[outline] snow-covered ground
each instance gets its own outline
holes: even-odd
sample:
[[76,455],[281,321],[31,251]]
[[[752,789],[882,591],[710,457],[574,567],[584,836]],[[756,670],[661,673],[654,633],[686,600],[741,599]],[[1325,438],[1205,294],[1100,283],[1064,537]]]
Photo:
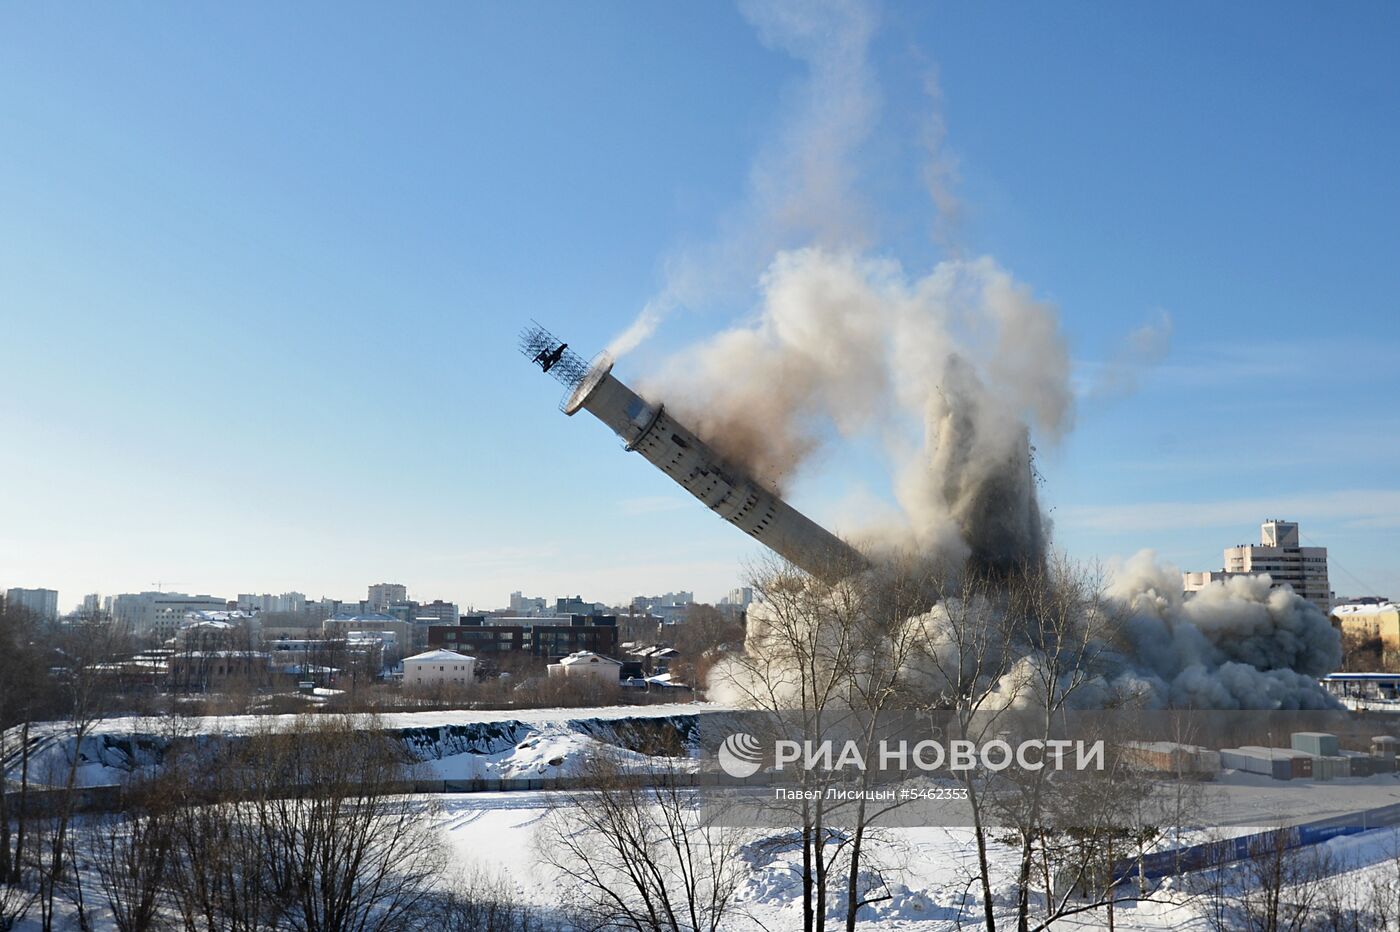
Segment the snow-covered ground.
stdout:
[[1400,713],[1400,699],[1365,698],[1346,696],[1340,698],[1345,707],[1353,711],[1368,711],[1377,712]]
[[[505,879],[522,899],[556,915],[566,905],[564,893],[543,864],[542,847],[550,845],[547,817],[554,807],[570,804],[569,793],[541,792],[430,795],[421,797],[423,829],[439,831],[457,867],[464,872],[479,870]],[[859,928],[871,932],[949,932],[981,928],[972,834],[966,829],[924,827],[886,830],[872,845],[869,856],[891,898],[862,913]],[[772,831],[753,829],[742,852],[743,876],[723,932],[795,932],[802,928],[799,850],[794,846],[756,844],[774,838]],[[1190,878],[1173,878],[1156,902],[1119,902],[1115,910],[1115,926],[1124,932],[1210,932],[1202,912],[1203,902],[1182,891],[1192,886]],[[1323,846],[1340,872],[1335,879],[1355,890],[1365,890],[1370,880],[1397,876],[1400,831],[1383,829],[1331,841]],[[1008,847],[992,847],[994,894],[1009,908],[1013,857]],[[1101,910],[1059,920],[1054,927],[1078,931],[1105,928],[1106,916]],[[98,931],[114,928],[106,909],[98,902],[91,904],[89,920]],[[70,904],[60,907],[60,928],[77,928]],[[19,932],[38,932],[36,913],[21,924]],[[836,909],[833,905],[832,928],[841,927]]]
[[[420,762],[414,769],[415,778],[452,781],[476,779],[545,779],[576,775],[583,764],[595,755],[604,757],[624,769],[650,770],[655,767],[656,759],[627,747],[618,732],[608,726],[613,723],[631,725],[648,721],[677,722],[682,728],[691,720],[685,716],[672,716],[665,719],[649,718],[566,719],[561,721],[542,721],[503,731],[499,740],[475,741],[467,748],[429,732],[429,738],[421,752],[410,743]],[[678,769],[690,769],[696,761],[684,759],[677,761]]]
[[[887,830],[871,852],[892,898],[863,914],[860,928],[878,932],[938,932],[979,927],[980,905],[975,888],[975,851],[970,830],[928,827]],[[541,863],[538,846],[548,841],[543,826],[551,807],[567,803],[566,793],[516,793],[433,796],[423,817],[441,830],[459,862],[501,872],[511,880],[522,897],[549,909],[561,907],[560,892]],[[760,849],[751,843],[744,849],[745,878],[737,892],[735,910],[725,928],[737,932],[761,929],[780,932],[802,928],[799,850]],[[1369,878],[1395,872],[1400,839],[1395,830],[1382,829],[1329,842],[1324,846],[1342,872],[1339,881],[1361,889]],[[1178,880],[1162,893],[1163,902],[1117,903],[1115,926],[1126,932],[1161,932],[1165,930],[1208,930],[1197,903],[1184,893],[1171,891],[1184,885]],[[1010,897],[1013,852],[1004,847],[993,851],[994,890]],[[1104,928],[1107,916],[1099,911],[1057,921],[1056,928],[1083,930]],[[751,841],[765,837],[755,829]]]

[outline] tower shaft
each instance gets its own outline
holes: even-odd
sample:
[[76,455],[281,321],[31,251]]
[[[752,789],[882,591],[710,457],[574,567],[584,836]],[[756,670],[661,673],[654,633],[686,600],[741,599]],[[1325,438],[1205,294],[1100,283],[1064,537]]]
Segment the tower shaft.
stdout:
[[799,568],[815,576],[833,581],[867,565],[854,549],[720,457],[659,404],[652,406],[611,374],[611,365],[604,360],[589,373],[563,407],[571,415],[584,408],[622,437],[628,450],[636,451],[717,514]]

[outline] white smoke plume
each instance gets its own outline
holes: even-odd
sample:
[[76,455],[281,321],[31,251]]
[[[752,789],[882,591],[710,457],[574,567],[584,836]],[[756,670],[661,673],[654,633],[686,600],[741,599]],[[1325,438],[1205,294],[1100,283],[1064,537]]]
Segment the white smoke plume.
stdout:
[[725,458],[779,491],[831,434],[877,437],[890,455],[896,495],[907,519],[895,542],[916,549],[960,548],[999,564],[1039,557],[1045,539],[1029,460],[1028,427],[1054,440],[1073,422],[1068,355],[1055,312],[989,259],[943,262],[925,277],[911,278],[894,262],[812,248],[779,254],[763,277],[763,300],[755,320],[725,331],[675,357],[640,385],[643,395],[663,400]]
[[615,360],[631,352],[648,339],[663,320],[680,309],[695,306],[716,296],[746,292],[779,250],[803,245],[848,248],[868,245],[868,211],[858,193],[858,152],[870,133],[880,107],[880,95],[867,53],[879,19],[870,4],[857,0],[744,0],[739,7],[765,46],[793,57],[805,67],[804,78],[785,95],[786,108],[770,143],[750,165],[746,200],[724,216],[711,240],[673,250],[663,265],[664,284],[627,328],[612,340],[605,352]]
[[935,239],[953,255],[962,255],[957,235],[963,214],[963,206],[957,192],[959,177],[958,161],[947,143],[948,129],[943,114],[943,92],[936,68],[925,76],[924,91],[929,100],[930,108],[923,120],[922,142],[926,157],[923,174],[924,185],[937,212],[934,229]]

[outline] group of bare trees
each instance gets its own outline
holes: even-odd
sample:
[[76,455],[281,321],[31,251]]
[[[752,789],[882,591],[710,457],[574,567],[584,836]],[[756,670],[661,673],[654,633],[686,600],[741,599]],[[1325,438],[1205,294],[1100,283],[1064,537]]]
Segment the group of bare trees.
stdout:
[[1192,896],[1193,912],[1213,932],[1367,932],[1400,928],[1400,835],[1390,838],[1389,855],[1362,874],[1325,846],[1296,846],[1288,828],[1278,828],[1252,837],[1243,858],[1236,858],[1227,839],[1216,842],[1220,855],[1213,858],[1185,886]]
[[[402,932],[441,926],[523,932],[539,927],[536,918],[501,890],[474,884],[451,884],[452,868],[423,800],[406,794],[404,749],[369,719],[325,715],[299,718],[290,726],[264,728],[230,739],[207,736],[178,743],[155,773],[135,779],[125,788],[118,812],[80,814],[61,792],[44,812],[27,816],[28,837],[11,851],[27,869],[10,877],[13,900],[0,923],[12,923],[31,908],[45,930],[58,927],[57,913],[74,914],[78,928],[90,928],[95,913],[121,932],[178,928],[190,932],[253,932],[290,929],[305,932]],[[483,915],[491,921],[478,927],[470,923]]]
[[[891,715],[937,714],[956,736],[980,742],[1008,727],[1006,718],[1015,713],[1023,736],[1050,738],[1063,711],[1097,683],[1099,653],[1112,643],[1113,618],[1097,576],[1063,562],[992,573],[911,563],[840,574],[825,582],[784,564],[766,565],[751,580],[762,607],[751,614],[743,652],[726,656],[710,675],[714,696],[769,715],[770,737],[816,742],[835,735],[855,743],[871,761]],[[1050,769],[997,774],[975,769],[956,773],[977,848],[977,880],[986,928],[1040,929],[1071,915],[1103,912],[1112,925],[1113,903],[1128,882],[1120,863],[1145,851],[1172,813],[1146,805],[1141,774],[1112,757],[1106,771],[1074,786],[1056,786]],[[555,814],[546,857],[590,928],[709,932],[729,910],[738,878],[730,867],[738,838],[715,822],[699,820],[693,796],[666,772],[646,774],[596,774],[595,786]],[[889,898],[884,869],[894,861],[885,819],[906,803],[871,792],[883,778],[868,767],[840,775],[820,768],[797,768],[790,802],[769,804],[766,813],[781,829],[774,835],[801,852],[797,864],[804,932],[856,928],[872,907]],[[1009,877],[994,877],[994,848],[1013,855]]]
[[[0,605],[0,712],[0,930],[33,908],[38,910],[44,928],[50,928],[63,891],[63,878],[73,871],[75,841],[73,828],[80,761],[76,753],[65,759],[33,758],[33,749],[60,738],[78,749],[104,714],[118,699],[112,694],[122,687],[110,674],[109,659],[126,646],[126,639],[109,625],[92,621],[58,627],[20,608]],[[39,811],[30,812],[31,788],[41,785],[50,788]]]
[[679,778],[683,772],[665,764],[642,771],[629,772],[601,756],[588,761],[581,774],[587,778],[588,790],[570,794],[555,808],[537,838],[541,858],[564,889],[569,921],[579,929],[625,932],[717,932],[732,911],[734,894],[742,877],[743,864],[739,858],[740,833],[703,817],[694,792]]
[[[178,794],[168,810],[154,815],[166,819],[174,852],[165,879],[185,928],[206,930],[291,928],[315,932],[409,929],[409,922],[431,893],[444,864],[433,833],[423,826],[419,804],[403,794],[404,751],[370,722],[325,716],[300,719],[292,728],[269,729],[211,749],[201,744],[190,745],[181,758],[168,764],[161,779],[175,781]],[[160,861],[159,843],[149,853]]]
[[679,655],[669,664],[669,671],[675,681],[697,689],[704,687],[711,669],[722,657],[742,649],[745,632],[743,622],[735,612],[722,610],[711,605],[693,604],[686,612],[684,622],[670,627],[671,644]]

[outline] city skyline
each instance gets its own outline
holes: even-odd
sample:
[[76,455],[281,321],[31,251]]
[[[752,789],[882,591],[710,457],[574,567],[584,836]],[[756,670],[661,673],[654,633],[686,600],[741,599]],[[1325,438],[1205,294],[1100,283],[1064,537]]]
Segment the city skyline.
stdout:
[[[718,599],[760,550],[587,420],[558,414],[558,392],[513,352],[515,332],[533,317],[587,356],[604,348],[690,268],[698,275],[648,343],[618,362],[618,376],[641,385],[674,352],[753,314],[773,251],[836,239],[920,277],[947,257],[990,257],[1059,313],[1073,365],[1074,431],[1036,439],[1042,498],[1059,546],[1078,559],[1111,561],[1150,547],[1184,571],[1215,567],[1223,543],[1247,543],[1260,520],[1287,516],[1329,552],[1338,595],[1400,594],[1399,375],[1397,126],[1400,92],[1387,64],[1394,7],[1346,20],[1297,3],[1268,10],[1025,10],[1011,22],[989,9],[894,6],[850,24],[858,94],[829,92],[810,49],[777,43],[750,10],[426,8],[414,19],[377,10],[95,9],[13,6],[0,13],[0,125],[9,144],[0,177],[0,304],[10,352],[0,407],[0,587],[55,588],[67,604],[90,592],[143,591],[152,579],[191,594],[302,590],[340,597],[382,577],[460,605],[502,604],[514,588],[623,600],[636,592],[689,588]],[[889,466],[875,439],[832,432],[817,460],[789,484],[793,505],[839,533],[894,510]],[[817,127],[832,137],[829,164],[791,161],[790,143]],[[796,207],[788,211],[785,169],[815,170]]]
[[[1297,523],[1272,518],[1260,523],[1260,541],[1264,546],[1242,544],[1222,548],[1224,567],[1222,571],[1182,568],[1184,593],[1191,594],[1209,583],[1234,575],[1271,574],[1275,588],[1287,585],[1328,613],[1331,607],[1358,598],[1388,597],[1375,592],[1339,593],[1329,588],[1327,547],[1299,547],[1306,538]],[[224,601],[241,609],[255,603],[295,603],[286,607],[260,610],[299,613],[313,606],[332,602],[342,606],[359,604],[367,614],[383,613],[389,605],[409,603],[430,606],[453,604],[463,612],[523,612],[525,606],[547,608],[550,603],[582,599],[582,592],[571,595],[526,596],[523,589],[512,590],[504,601],[482,604],[446,602],[439,597],[429,602],[426,596],[401,583],[367,583],[365,599],[343,599],[324,594],[312,598],[298,589],[278,593],[258,592],[240,588],[236,597]],[[752,593],[751,588],[741,586],[728,589],[720,596],[695,600],[693,591],[678,590],[652,595],[637,592],[629,596],[582,600],[596,604],[617,607],[641,602],[727,604],[739,593]],[[92,612],[121,596],[134,594],[126,593],[85,593],[69,612]],[[43,592],[55,597],[55,590],[42,588],[18,590],[22,597],[33,598]],[[146,594],[213,596],[213,593],[181,593],[156,589],[139,593]],[[1250,566],[1255,551],[1259,553],[1264,565]],[[1276,552],[1270,547],[1292,547],[1292,552]],[[1318,567],[1303,567],[1304,562],[1317,563]]]
[[[362,605],[369,614],[379,612],[372,595],[359,598],[344,598],[324,593],[314,596],[299,590],[287,590],[279,593],[254,591],[245,587],[227,595],[212,591],[179,591],[172,589],[125,589],[109,592],[86,591],[74,600],[52,587],[33,587],[11,586],[0,583],[0,596],[10,590],[45,591],[58,593],[57,608],[59,616],[82,611],[104,610],[103,604],[120,596],[156,594],[217,598],[231,604],[241,603],[246,596],[259,600],[270,598],[276,600],[290,596],[299,598],[303,605],[298,611],[304,611],[310,606],[330,602],[346,605]],[[461,611],[511,611],[514,597],[522,594],[522,590],[514,590],[504,599],[496,603],[462,603],[430,594],[416,594],[409,585],[406,600],[429,607],[439,603],[456,604]],[[720,604],[745,587],[735,586],[709,599],[693,600],[693,593],[684,590],[668,591],[659,596],[650,596],[643,590],[627,596],[613,599],[584,599],[584,601],[618,607],[653,598],[683,597],[706,604]],[[526,598],[526,602],[542,599],[546,607],[558,601],[582,598],[590,593],[577,591],[570,594],[553,594]],[[363,588],[372,590],[376,584],[370,584]]]

